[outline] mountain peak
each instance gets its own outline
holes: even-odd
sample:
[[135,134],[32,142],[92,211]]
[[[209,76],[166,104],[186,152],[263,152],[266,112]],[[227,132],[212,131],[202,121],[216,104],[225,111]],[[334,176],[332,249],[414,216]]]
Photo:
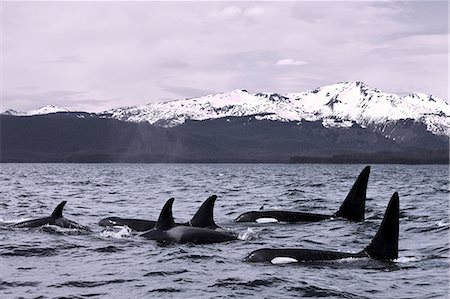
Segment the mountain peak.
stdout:
[[59,112],[69,112],[69,110],[67,109],[56,105],[50,104],[51,105],[47,105],[38,109],[32,110],[27,112],[26,114],[31,116],[32,115],[38,115],[54,113]]

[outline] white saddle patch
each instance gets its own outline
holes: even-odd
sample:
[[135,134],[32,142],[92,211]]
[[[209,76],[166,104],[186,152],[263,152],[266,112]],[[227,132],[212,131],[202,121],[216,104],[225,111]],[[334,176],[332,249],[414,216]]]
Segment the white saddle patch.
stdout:
[[278,221],[277,219],[273,218],[260,218],[256,219],[256,222],[259,223],[277,223]]
[[271,260],[272,265],[273,264],[280,264],[293,263],[297,263],[298,261],[299,260],[289,257],[276,257]]

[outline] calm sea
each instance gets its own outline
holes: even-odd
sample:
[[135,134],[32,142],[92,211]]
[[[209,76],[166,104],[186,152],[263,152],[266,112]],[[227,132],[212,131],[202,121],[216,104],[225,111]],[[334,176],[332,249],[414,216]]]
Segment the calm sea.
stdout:
[[[237,298],[244,297],[267,298],[321,297],[332,298],[449,298],[449,169],[443,165],[373,165],[368,186],[365,221],[359,224],[341,220],[331,220],[307,224],[237,224],[232,221],[242,212],[259,209],[263,204],[266,209],[283,209],[331,214],[336,211],[364,165],[172,164],[0,164],[0,266],[0,298],[52,298],[59,297],[82,298]],[[115,216],[157,219],[161,208],[168,198],[175,197],[174,216],[180,222],[189,220],[203,201],[212,194],[218,194],[214,215],[218,224],[239,234],[240,241],[208,245],[159,245],[125,229],[106,230],[96,224],[103,217]],[[363,259],[347,259],[340,261],[278,265],[245,263],[242,259],[251,251],[264,247],[293,247],[358,252],[368,244],[378,228],[389,199],[395,190],[400,193],[400,223],[399,258],[392,263]],[[57,204],[66,199],[65,217],[91,227],[91,233],[48,227],[30,230],[4,228],[6,224],[49,215]]]

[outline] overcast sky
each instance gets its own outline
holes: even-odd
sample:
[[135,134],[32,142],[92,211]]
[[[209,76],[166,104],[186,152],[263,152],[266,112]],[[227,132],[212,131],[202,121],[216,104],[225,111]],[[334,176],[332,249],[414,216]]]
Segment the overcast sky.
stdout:
[[55,104],[74,110],[100,111],[119,106],[143,104],[156,101],[192,97],[235,89],[246,89],[251,92],[296,92],[343,81],[358,80],[385,91],[400,94],[415,92],[431,93],[448,101],[448,2],[415,1],[403,2],[302,2],[40,2],[2,2],[1,108],[11,108],[23,111],[34,109],[49,104]]

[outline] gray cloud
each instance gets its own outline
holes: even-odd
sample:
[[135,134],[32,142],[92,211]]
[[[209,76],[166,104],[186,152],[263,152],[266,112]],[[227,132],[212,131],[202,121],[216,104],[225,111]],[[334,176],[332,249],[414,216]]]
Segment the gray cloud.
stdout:
[[[4,92],[1,105],[18,110],[30,110],[49,104],[57,104],[69,108],[85,106],[86,110],[104,110],[115,106],[141,104],[162,99],[191,97],[243,87],[251,91],[295,92],[346,80],[359,80],[386,91],[418,91],[432,94],[447,99],[448,81],[447,67],[448,57],[447,2],[396,1],[370,2],[301,2],[24,2],[3,2],[3,62],[2,67]],[[37,86],[34,90],[18,90],[25,86]],[[66,90],[67,94],[55,93]],[[284,65],[276,64],[284,60]]]

